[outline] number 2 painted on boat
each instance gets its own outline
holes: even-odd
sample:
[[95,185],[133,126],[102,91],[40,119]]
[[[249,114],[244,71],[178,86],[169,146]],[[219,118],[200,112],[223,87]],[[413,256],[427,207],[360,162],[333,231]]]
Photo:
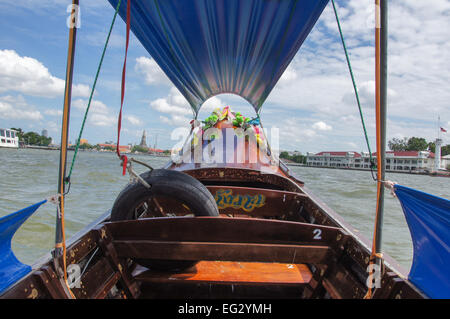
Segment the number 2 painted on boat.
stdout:
[[316,240],[320,240],[322,239],[321,235],[322,233],[321,229],[314,229],[313,231],[314,237],[312,238]]

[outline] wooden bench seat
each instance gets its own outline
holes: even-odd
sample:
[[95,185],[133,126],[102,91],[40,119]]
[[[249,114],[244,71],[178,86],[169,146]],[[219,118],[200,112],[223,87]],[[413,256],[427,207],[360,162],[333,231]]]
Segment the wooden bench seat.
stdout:
[[137,275],[135,279],[142,282],[159,282],[172,283],[175,281],[189,283],[209,283],[232,284],[265,285],[271,284],[276,285],[301,285],[308,284],[311,279],[312,275],[307,266],[303,264],[258,263],[248,262],[231,262],[209,261],[201,261],[195,266],[181,273],[166,273],[147,270]]
[[142,298],[187,298],[191,299],[204,298],[285,298],[300,297],[304,288],[309,285],[312,275],[308,267],[303,264],[292,264],[245,262],[207,261],[200,261],[197,265],[183,272],[177,273],[169,273],[152,271],[142,268],[135,271],[135,280],[141,284]]

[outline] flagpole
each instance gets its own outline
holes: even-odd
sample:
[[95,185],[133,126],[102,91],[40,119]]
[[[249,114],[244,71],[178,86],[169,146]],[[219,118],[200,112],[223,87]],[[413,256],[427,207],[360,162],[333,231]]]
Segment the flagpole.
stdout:
[[440,134],[441,130],[440,123],[440,115],[438,115],[438,139],[440,139]]

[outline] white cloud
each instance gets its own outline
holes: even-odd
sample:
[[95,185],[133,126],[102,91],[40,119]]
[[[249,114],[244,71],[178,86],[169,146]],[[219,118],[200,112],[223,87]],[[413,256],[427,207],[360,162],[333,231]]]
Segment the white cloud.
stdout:
[[[215,110],[217,108],[222,108],[226,105],[225,104],[218,96],[214,96],[205,101],[201,108],[202,111],[211,112]],[[235,110],[234,106],[233,108],[232,107],[233,111]]]
[[[103,102],[96,100],[92,100],[88,116],[89,123],[95,126],[111,126],[116,125],[117,121],[117,117],[111,114],[109,109]],[[88,100],[78,99],[73,101],[72,105],[76,108],[84,112],[87,106]]]
[[312,126],[313,129],[321,131],[331,131],[332,129],[332,127],[324,122],[323,121],[319,121],[315,123]]
[[189,123],[192,118],[193,113],[189,104],[179,91],[174,87],[172,87],[167,97],[163,98],[156,99],[150,103],[150,107],[155,110],[169,116],[160,116],[160,119],[163,123],[174,126],[185,126]]
[[[103,102],[98,100],[92,100],[87,120],[90,125],[101,127],[112,127],[117,125],[118,115],[111,111],[109,107]],[[126,122],[130,124],[135,127],[142,126],[144,122],[136,116],[129,114],[123,114],[122,125]],[[72,106],[80,111],[80,114],[84,114],[87,106],[88,100],[81,99],[77,99],[72,102]],[[122,131],[125,132],[129,129],[122,126]]]
[[90,115],[89,120],[90,123],[95,126],[105,126],[107,127],[115,125],[117,120],[114,116],[112,116],[105,114],[98,113],[94,113]]
[[[98,100],[92,100],[91,103],[89,112],[103,114],[107,114],[109,111],[108,107],[102,102]],[[81,99],[77,99],[72,102],[72,106],[80,110],[85,111],[88,103],[88,100]]]
[[41,113],[33,107],[27,104],[27,103],[23,97],[19,95],[18,97],[10,96],[6,96],[0,97],[0,119],[9,119],[32,120],[37,121],[43,119],[43,117]]
[[47,121],[45,124],[45,128],[50,132],[56,133],[55,137],[56,136],[58,136],[59,129],[59,125],[55,122],[51,121]]
[[190,110],[188,105],[178,104],[174,103],[170,101],[171,97],[170,95],[166,98],[160,98],[156,100],[151,102],[150,105],[152,108],[158,111],[163,113],[177,115],[181,114],[186,115],[192,114],[192,111]]
[[143,124],[142,119],[141,121],[138,117],[131,115],[127,115],[123,117],[131,124],[135,126],[142,126]]
[[[32,10],[34,14],[39,14],[43,15],[48,14],[52,14],[58,16],[68,16],[67,7],[72,3],[65,0],[42,0],[38,1],[34,0],[0,0],[0,10],[7,11],[17,12],[17,10],[23,11],[26,10]],[[111,7],[106,1],[98,0],[91,0],[83,3],[82,6],[82,12],[81,19],[83,19],[83,15],[87,13],[97,15],[101,14],[105,8],[110,9]]]
[[[189,104],[183,95],[178,90],[176,87],[172,87],[167,97],[154,100],[150,103],[150,107],[158,112],[166,114],[168,116],[160,116],[160,120],[164,123],[174,126],[185,126],[193,119],[193,112]],[[210,112],[217,108],[223,108],[225,105],[223,101],[217,96],[213,96],[206,101],[202,106],[201,111]]]
[[[0,93],[13,91],[28,95],[52,98],[64,95],[65,81],[52,75],[49,71],[42,63],[35,59],[30,57],[24,57],[20,56],[13,50],[0,50]],[[84,97],[88,96],[89,92],[89,86],[81,84],[75,84],[72,91],[72,95]]]
[[44,111],[44,114],[52,116],[62,116],[63,112],[62,110],[48,109]]
[[[302,144],[307,143],[319,136],[314,130],[310,128],[310,124],[307,123],[308,121],[302,118],[286,118],[281,121],[276,120],[265,123],[267,124],[264,127],[267,133],[271,132],[272,128],[279,128],[279,135],[280,139],[279,144],[282,149],[298,149],[297,146]],[[282,127],[279,126],[282,124]]]
[[[392,2],[389,9],[389,35],[388,120],[387,130],[389,139],[395,136],[422,136],[429,140],[433,140],[437,133],[436,128],[437,116],[441,116],[442,123],[446,123],[450,117],[450,92],[445,83],[450,83],[450,69],[448,65],[450,58],[450,40],[448,31],[450,27],[450,0],[430,0],[425,3],[420,1]],[[300,50],[268,98],[262,112],[270,112],[289,117],[297,116],[298,112],[313,125],[316,121],[322,121],[333,129],[333,136],[328,136],[330,144],[343,149],[354,143],[362,149],[366,149],[364,137],[356,101],[332,7],[330,3]],[[374,5],[372,0],[353,0],[349,1],[336,1],[343,31],[357,84],[365,121],[372,147],[375,145],[375,81],[374,33],[373,28]],[[297,130],[306,137],[296,147],[306,150],[316,150],[323,145],[322,134],[311,138],[310,132]],[[327,135],[317,124],[315,130]]]
[[187,126],[191,119],[188,118],[183,116],[175,115],[169,116],[171,117],[163,116],[162,115],[158,118],[160,118],[161,122],[173,126],[181,127],[183,126]]
[[172,85],[169,79],[161,69],[154,59],[142,56],[136,59],[135,71],[144,76],[145,83],[152,85],[156,84],[157,85]]
[[283,86],[288,84],[297,79],[298,75],[298,74],[293,64],[290,64],[286,69],[280,78],[277,84],[279,86]]

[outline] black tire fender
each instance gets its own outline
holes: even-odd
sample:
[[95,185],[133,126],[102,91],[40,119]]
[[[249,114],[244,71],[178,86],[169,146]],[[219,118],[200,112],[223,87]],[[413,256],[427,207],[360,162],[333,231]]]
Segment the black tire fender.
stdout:
[[[147,198],[154,196],[165,196],[173,198],[186,204],[195,216],[219,216],[219,212],[214,197],[203,184],[191,176],[181,172],[177,171],[161,169],[156,169],[139,175],[151,186],[149,189],[142,184],[138,182],[131,183],[123,189],[116,199],[111,212],[111,221],[118,221],[134,219],[134,210],[136,206]],[[135,260],[140,264],[149,268],[154,269],[168,271],[177,271],[192,267],[197,261],[150,260],[149,260]]]

